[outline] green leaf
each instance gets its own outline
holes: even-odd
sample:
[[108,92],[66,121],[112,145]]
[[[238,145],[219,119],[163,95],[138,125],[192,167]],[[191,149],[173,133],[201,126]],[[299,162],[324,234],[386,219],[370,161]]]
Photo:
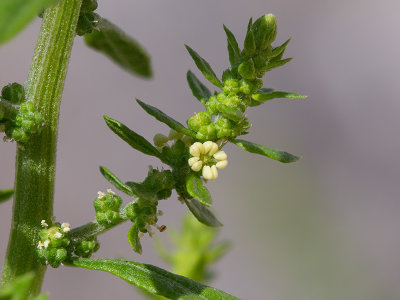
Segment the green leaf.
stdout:
[[211,227],[218,227],[222,226],[222,223],[220,223],[211,211],[205,206],[197,200],[195,199],[185,199],[185,202],[189,209],[199,222]]
[[0,203],[8,200],[11,198],[14,192],[13,189],[7,189],[5,190],[0,190]]
[[129,181],[125,183],[131,190],[135,195],[141,198],[150,199],[155,198],[155,194],[154,191],[146,189],[144,185],[141,183],[133,182]]
[[135,224],[129,229],[127,237],[129,242],[131,246],[136,253],[142,254],[142,247],[140,241],[139,234],[139,230],[137,225]]
[[218,79],[216,75],[209,64],[209,63],[199,56],[197,52],[196,52],[191,48],[189,46],[185,45],[189,53],[194,61],[196,65],[205,77],[207,79],[216,86],[220,88],[224,87],[223,86],[219,79]]
[[194,73],[193,73],[189,70],[187,73],[187,79],[189,86],[192,91],[193,95],[200,101],[204,100],[207,101],[212,95],[208,88],[196,77]]
[[176,131],[189,136],[194,137],[196,136],[196,133],[189,129],[184,126],[179,122],[170,117],[160,110],[150,105],[146,104],[141,101],[137,99],[138,104],[149,114],[151,115],[161,122],[165,123],[167,126]]
[[280,98],[291,99],[305,99],[307,96],[302,95],[295,93],[286,92],[282,91],[271,91],[265,92],[267,91],[261,91],[263,92],[258,92],[254,94],[252,94],[252,98],[256,101],[262,103],[269,100]]
[[286,59],[280,60],[274,61],[276,60],[272,60],[268,63],[267,67],[267,71],[269,71],[273,69],[284,65],[292,60],[292,58],[288,58]]
[[104,116],[107,125],[111,130],[132,147],[137,150],[145,154],[153,156],[160,158],[161,156],[160,152],[149,142],[143,137],[134,132],[127,127],[123,124],[111,118]]
[[70,265],[88,269],[104,271],[119,277],[131,284],[144,289],[152,294],[163,296],[169,299],[180,299],[184,300],[205,299],[217,299],[222,300],[227,299],[239,299],[222,291],[202,284],[185,277],[174,274],[155,266],[140,263],[121,260],[103,259],[91,259],[79,258],[71,262]]
[[237,139],[235,139],[231,141],[238,146],[249,152],[257,154],[263,155],[272,159],[279,161],[283,163],[289,163],[294,162],[300,159],[300,157],[291,154],[284,151],[282,151],[270,148],[257,144],[248,141]]
[[0,0],[0,44],[2,44],[14,37],[38,15],[42,11],[48,6],[57,2],[57,0]]
[[34,276],[34,272],[30,272],[19,276],[15,279],[0,289],[0,299],[3,300],[24,300],[28,299],[29,294],[29,290],[31,287],[33,282]]
[[275,47],[272,52],[271,57],[275,57],[279,55],[282,55],[286,48],[288,44],[291,40],[291,38],[290,38],[280,46],[279,47]]
[[115,175],[105,167],[101,166],[100,167],[100,171],[104,178],[117,188],[119,190],[127,194],[127,195],[134,196],[134,194],[130,188],[126,185]]
[[223,27],[227,37],[227,43],[228,41],[227,48],[228,46],[229,59],[232,67],[233,66],[240,62],[240,49],[238,45],[237,41],[233,33],[224,25],[223,26]]
[[32,299],[33,300],[47,300],[48,298],[48,294],[42,294],[40,295],[39,295]]
[[189,195],[198,200],[204,205],[209,206],[212,202],[211,196],[208,190],[203,184],[201,178],[196,174],[192,172],[187,176],[186,181],[186,187],[189,194]]
[[85,41],[88,46],[102,53],[107,56],[121,67],[126,70],[134,74],[148,78],[152,76],[150,58],[148,54],[140,44],[115,25],[107,20],[100,18],[98,28],[100,30],[95,30],[91,33],[85,35]]

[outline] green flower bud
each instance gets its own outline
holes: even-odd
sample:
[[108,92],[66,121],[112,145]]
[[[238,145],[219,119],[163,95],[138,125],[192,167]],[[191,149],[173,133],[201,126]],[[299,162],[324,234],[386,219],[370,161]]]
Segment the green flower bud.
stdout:
[[158,147],[162,147],[163,146],[169,141],[168,137],[165,136],[165,135],[158,133],[153,137],[153,139],[154,145]]
[[209,98],[209,100],[205,105],[207,110],[210,114],[214,114],[217,113],[218,102],[217,97],[213,96]]
[[86,13],[91,12],[97,9],[98,5],[97,0],[83,0],[82,3],[80,13]]
[[253,60],[250,58],[239,65],[238,71],[241,76],[246,79],[255,79],[256,75],[255,72],[255,68]]
[[235,94],[239,92],[240,90],[240,83],[238,80],[234,79],[230,79],[225,81],[224,80],[224,85],[223,90],[225,94],[235,93],[233,94]]
[[99,224],[103,226],[108,227],[117,224],[120,218],[119,211],[120,207],[122,203],[122,199],[118,196],[113,194],[114,193],[109,189],[107,195],[99,191],[99,197],[96,198],[94,202],[94,206],[96,213],[96,219]]
[[263,81],[258,79],[252,80],[246,80],[246,79],[241,81],[240,91],[245,94],[252,94],[254,93],[262,87]]
[[268,47],[275,39],[277,34],[277,29],[276,18],[273,14],[268,14],[261,17],[255,21],[252,27],[253,33],[254,31],[255,42],[258,49],[262,50]]
[[[258,55],[253,58],[253,59],[257,77],[262,77],[265,73],[267,70],[267,63],[263,56],[262,55]],[[260,75],[261,73],[261,76]]]
[[76,30],[77,35],[82,36],[90,33],[95,29],[97,28],[99,17],[96,13],[90,12],[80,14],[77,25]]
[[209,112],[205,111],[204,111],[196,114],[192,117],[187,120],[188,127],[192,130],[194,131],[198,131],[200,128],[201,127],[210,123],[211,121],[211,115]]
[[90,240],[85,240],[80,242],[76,245],[75,246],[74,250],[74,254],[78,256],[79,257],[89,258],[91,255],[99,249],[100,245],[97,239],[98,238],[94,238]]
[[217,135],[217,132],[214,123],[210,123],[212,124],[202,126],[199,130],[196,136],[197,139],[203,141],[211,141],[216,139]]
[[256,45],[254,35],[252,31],[253,30],[249,30],[246,35],[244,43],[244,52],[248,57],[252,57],[255,55],[256,51]]
[[228,119],[224,118],[220,118],[216,121],[215,125],[217,130],[217,137],[219,138],[223,138],[230,137],[232,129],[233,125],[234,127],[234,122]]
[[25,101],[25,96],[24,87],[18,83],[14,82],[14,83],[9,84],[4,87],[3,88],[1,92],[1,98],[2,98],[9,101],[14,104],[19,104]]

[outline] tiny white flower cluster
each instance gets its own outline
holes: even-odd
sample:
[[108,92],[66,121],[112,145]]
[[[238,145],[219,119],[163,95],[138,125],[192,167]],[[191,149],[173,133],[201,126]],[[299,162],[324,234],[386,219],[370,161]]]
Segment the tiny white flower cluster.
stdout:
[[[97,194],[98,194],[98,198],[101,199],[105,197],[106,195],[104,192],[100,191],[98,191]],[[115,195],[115,192],[111,189],[107,189],[107,194],[111,195]]]
[[[63,237],[64,235],[63,233],[67,233],[70,232],[70,224],[68,223],[62,223],[61,226],[62,233],[56,229],[55,227],[49,229],[52,231],[52,237],[59,239]],[[39,249],[48,248],[50,241],[51,240],[47,239],[44,241],[39,241],[38,244],[37,248]],[[48,228],[49,226],[46,222],[46,220],[41,220],[41,226],[44,228]]]
[[228,165],[227,154],[223,151],[218,151],[219,149],[217,144],[211,141],[207,141],[203,143],[196,142],[190,146],[189,151],[192,157],[187,161],[192,170],[196,172],[202,170],[202,175],[204,179],[208,180],[212,180],[218,178],[218,169],[224,169]]
[[156,134],[153,138],[154,145],[159,148],[161,148],[166,145],[169,141],[173,141],[182,139],[186,146],[189,146],[192,140],[192,138],[188,136],[184,136],[183,134],[171,129],[169,134],[168,137],[160,133]]

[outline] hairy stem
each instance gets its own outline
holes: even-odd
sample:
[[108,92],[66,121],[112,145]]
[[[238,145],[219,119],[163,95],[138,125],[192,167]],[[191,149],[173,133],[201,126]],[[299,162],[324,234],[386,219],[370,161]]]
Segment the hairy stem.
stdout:
[[41,132],[30,137],[29,142],[23,145],[18,145],[16,165],[15,193],[10,238],[5,259],[1,282],[4,284],[29,271],[35,272],[34,282],[31,291],[31,295],[39,294],[46,267],[41,265],[36,254],[36,248],[39,240],[40,224],[42,219],[48,220],[52,217],[54,189],[57,133],[60,103],[69,60],[82,0],[60,0],[57,5],[46,10],[43,19],[26,86],[26,99],[32,102],[43,118],[44,122]]

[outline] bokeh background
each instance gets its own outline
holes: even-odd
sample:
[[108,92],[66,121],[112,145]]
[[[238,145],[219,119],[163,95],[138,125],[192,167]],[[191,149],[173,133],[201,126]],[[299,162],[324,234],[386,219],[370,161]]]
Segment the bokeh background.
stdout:
[[[123,179],[138,181],[143,180],[149,165],[161,166],[156,160],[134,151],[106,128],[102,115],[106,114],[123,122],[149,139],[157,132],[168,133],[167,128],[143,112],[133,99],[138,98],[161,109],[182,122],[201,107],[187,87],[185,76],[187,70],[192,69],[202,78],[183,45],[187,43],[209,62],[219,75],[228,65],[225,36],[222,26],[224,22],[243,41],[248,18],[274,12],[278,21],[277,44],[293,36],[286,55],[295,58],[292,62],[267,74],[265,86],[309,95],[308,100],[273,100],[247,113],[254,126],[246,139],[304,156],[302,160],[294,164],[286,165],[242,151],[231,144],[227,148],[230,164],[215,182],[208,183],[214,199],[213,209],[224,224],[220,234],[221,239],[233,241],[233,248],[216,266],[217,278],[210,284],[245,299],[303,300],[316,299],[400,299],[400,293],[399,182],[400,174],[399,103],[400,87],[400,2],[396,0],[246,0],[180,0],[148,1],[115,0],[100,1],[98,12],[118,25],[141,42],[152,56],[154,79],[146,81],[128,74],[106,59],[86,47],[80,37],[76,38],[62,102],[58,150],[55,213],[59,221],[67,221],[76,227],[94,218],[92,203],[98,190],[104,190],[110,186],[99,173],[98,166],[105,165]],[[43,290],[51,292],[51,299],[142,299],[126,282],[105,273],[61,267],[47,272]],[[0,48],[0,85],[25,81],[40,24],[38,20],[11,42]],[[156,255],[149,237],[144,238],[144,255],[133,254],[125,236],[129,228],[126,224],[101,236],[102,247],[94,257],[121,257],[167,267]],[[0,143],[0,188],[10,188],[13,184],[15,143]],[[185,207],[173,199],[160,204],[165,213],[160,223],[178,226]],[[0,264],[4,257],[10,222],[11,202],[0,206]]]

